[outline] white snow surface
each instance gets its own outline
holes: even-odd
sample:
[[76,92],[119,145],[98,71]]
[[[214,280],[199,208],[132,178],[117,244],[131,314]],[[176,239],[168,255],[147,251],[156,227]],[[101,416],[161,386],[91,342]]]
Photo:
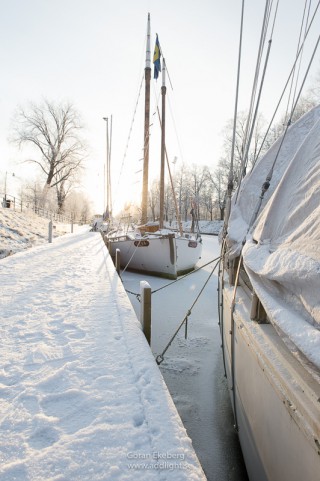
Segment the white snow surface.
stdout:
[[[275,166],[274,174],[268,194],[253,229],[248,235],[243,251],[244,265],[254,288],[262,302],[271,320],[292,343],[319,369],[320,363],[320,191],[320,105],[312,110],[291,126],[285,139]],[[261,186],[264,181],[279,147],[280,139],[259,162],[251,173],[244,179],[237,203],[234,197],[228,232],[228,240],[231,256],[239,255],[241,242],[245,237],[253,211],[261,191]]]
[[131,305],[115,270],[100,234],[83,228],[76,233],[63,236],[53,242],[25,250],[0,261],[1,302],[0,345],[0,480],[5,481],[148,480],[204,480],[205,476],[140,327]]
[[[49,220],[38,216],[31,209],[23,212],[16,211],[10,208],[4,208],[0,207],[0,259],[25,249],[44,243],[48,243],[49,224]],[[71,232],[71,225],[53,222],[53,238]]]

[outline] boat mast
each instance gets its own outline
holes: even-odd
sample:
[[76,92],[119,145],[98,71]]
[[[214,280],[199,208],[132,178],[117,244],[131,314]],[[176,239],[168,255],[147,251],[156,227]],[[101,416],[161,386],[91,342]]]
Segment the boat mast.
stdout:
[[147,223],[148,192],[148,181],[149,159],[149,136],[150,114],[150,91],[151,69],[151,61],[150,38],[150,13],[148,13],[147,35],[146,54],[145,79],[145,109],[144,132],[144,152],[143,175],[142,197],[141,214],[141,223]]
[[161,132],[161,158],[160,181],[160,213],[159,226],[161,230],[163,228],[164,220],[164,183],[165,161],[165,104],[166,90],[166,86],[165,81],[166,83],[165,73],[166,69],[165,60],[163,57],[162,74],[162,85],[161,89],[162,101],[162,109]]

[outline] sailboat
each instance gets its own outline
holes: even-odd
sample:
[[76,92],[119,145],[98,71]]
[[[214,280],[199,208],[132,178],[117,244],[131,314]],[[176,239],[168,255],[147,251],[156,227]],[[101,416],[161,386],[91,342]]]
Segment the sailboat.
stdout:
[[[234,424],[238,433],[250,481],[313,481],[320,476],[320,236],[320,106],[314,108],[291,125],[291,115],[283,134],[245,177],[230,199],[230,210],[222,237],[221,263],[219,277],[219,306],[223,359],[234,416]],[[232,190],[232,171],[229,185]]]
[[[165,61],[163,61],[162,72],[162,85],[161,89],[162,97],[161,142],[160,196],[160,217],[159,222],[148,222],[147,216],[148,192],[149,150],[150,98],[151,66],[150,33],[150,14],[148,14],[145,73],[145,104],[144,127],[144,148],[143,181],[141,215],[141,225],[131,232],[122,233],[117,229],[109,231],[105,238],[111,256],[115,256],[118,249],[120,257],[120,267],[139,272],[171,279],[175,279],[179,276],[194,270],[196,264],[201,257],[202,243],[200,234],[184,233],[179,221],[179,232],[175,232],[164,227],[164,177],[166,153],[165,138],[165,118],[166,72]],[[159,55],[159,45],[157,40],[156,48]]]

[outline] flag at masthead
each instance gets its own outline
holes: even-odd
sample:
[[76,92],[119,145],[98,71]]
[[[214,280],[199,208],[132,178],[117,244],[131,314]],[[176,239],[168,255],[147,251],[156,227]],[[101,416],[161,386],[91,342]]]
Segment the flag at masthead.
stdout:
[[161,59],[160,61],[161,55],[161,51],[159,42],[158,35],[156,35],[156,41],[155,46],[153,59],[154,67],[154,78],[157,79],[159,74],[160,71],[161,73]]

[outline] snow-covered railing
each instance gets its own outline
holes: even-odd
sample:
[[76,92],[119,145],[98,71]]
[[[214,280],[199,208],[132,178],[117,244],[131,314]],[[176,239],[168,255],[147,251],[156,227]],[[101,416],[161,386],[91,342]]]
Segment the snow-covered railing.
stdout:
[[66,223],[79,223],[70,216],[64,214],[60,214],[48,209],[43,208],[36,204],[32,201],[23,201],[19,198],[8,194],[1,194],[0,192],[1,206],[4,208],[10,208],[15,211],[32,210],[38,215],[45,218],[50,219],[57,222]]

